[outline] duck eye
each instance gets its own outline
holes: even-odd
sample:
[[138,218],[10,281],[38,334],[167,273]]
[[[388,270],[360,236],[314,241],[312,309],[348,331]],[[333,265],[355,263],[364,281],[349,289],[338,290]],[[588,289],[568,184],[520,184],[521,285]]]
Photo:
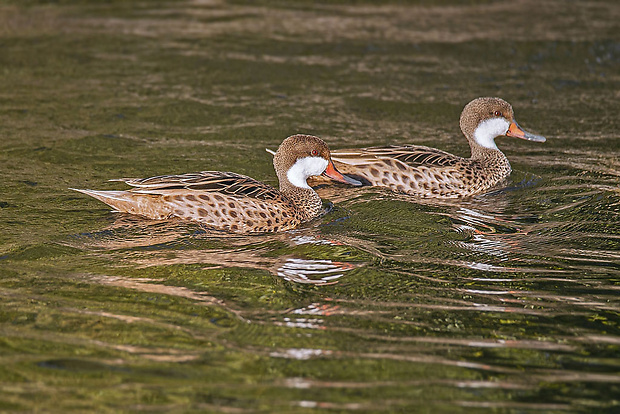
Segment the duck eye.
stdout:
[[319,154],[318,150],[315,149],[311,151],[311,155],[313,156],[317,156]]
[[494,114],[494,116],[499,117],[503,116],[501,115],[503,114],[499,111],[495,111]]

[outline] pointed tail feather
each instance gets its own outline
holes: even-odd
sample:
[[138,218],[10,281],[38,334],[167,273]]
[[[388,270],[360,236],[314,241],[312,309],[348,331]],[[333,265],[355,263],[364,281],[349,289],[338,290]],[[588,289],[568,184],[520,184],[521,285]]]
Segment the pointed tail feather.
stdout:
[[114,208],[119,211],[124,211],[118,208],[116,204],[128,201],[128,197],[124,194],[128,193],[125,191],[101,191],[86,189],[82,189],[70,188],[68,189],[76,191],[90,196]]
[[81,189],[69,188],[72,190],[77,191],[92,197],[112,207],[115,211],[141,215],[153,219],[164,219],[170,217],[172,213],[171,205],[159,202],[160,195],[138,194],[127,191],[102,191],[86,189]]

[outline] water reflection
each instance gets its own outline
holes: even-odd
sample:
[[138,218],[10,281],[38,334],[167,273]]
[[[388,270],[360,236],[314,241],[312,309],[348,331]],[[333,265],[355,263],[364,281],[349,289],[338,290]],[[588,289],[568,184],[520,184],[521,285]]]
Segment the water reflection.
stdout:
[[289,258],[277,268],[277,274],[287,280],[299,283],[317,284],[318,285],[337,283],[337,279],[343,276],[345,272],[353,269],[357,267],[350,263],[340,262],[333,262],[330,260],[313,260],[294,258]]
[[[183,264],[206,264],[212,267],[245,268],[265,270],[290,282],[318,285],[329,285],[334,284],[349,271],[358,268],[362,264],[324,259],[311,259],[285,254],[275,257],[267,255],[276,244],[280,243],[291,247],[307,245],[328,246],[346,246],[343,242],[322,237],[316,229],[300,229],[283,233],[259,235],[239,235],[205,229],[196,225],[179,221],[162,222],[146,220],[122,214],[117,216],[113,223],[105,229],[96,233],[74,235],[66,244],[75,247],[101,249],[100,254],[105,256],[122,254],[124,260],[128,260],[141,267],[178,265]],[[202,242],[206,242],[209,247],[201,247]]]
[[307,360],[313,358],[326,356],[330,356],[332,353],[331,351],[318,349],[304,349],[293,348],[284,350],[271,352],[270,356],[274,357],[292,359],[303,360]]

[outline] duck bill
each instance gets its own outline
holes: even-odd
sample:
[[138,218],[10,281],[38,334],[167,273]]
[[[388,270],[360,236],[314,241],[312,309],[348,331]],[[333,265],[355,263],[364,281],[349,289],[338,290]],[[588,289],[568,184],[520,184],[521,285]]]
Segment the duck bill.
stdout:
[[516,121],[512,121],[506,134],[506,136],[519,138],[536,142],[545,142],[546,138],[542,136],[533,134],[526,131],[519,126]]
[[360,186],[363,184],[359,181],[354,179],[340,173],[335,167],[332,161],[330,160],[326,169],[322,174],[334,180],[339,182],[356,186]]

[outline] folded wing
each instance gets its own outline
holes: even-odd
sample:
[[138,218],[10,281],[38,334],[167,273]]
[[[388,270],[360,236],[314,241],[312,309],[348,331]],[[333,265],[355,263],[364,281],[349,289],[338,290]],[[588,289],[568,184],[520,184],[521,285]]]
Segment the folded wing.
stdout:
[[396,160],[410,167],[427,166],[452,166],[460,162],[464,162],[462,158],[440,150],[424,146],[404,145],[398,146],[393,144],[392,146],[364,148],[360,149],[345,149],[332,151],[332,159],[343,164],[356,165],[383,164],[384,160]]
[[130,191],[134,193],[149,194],[167,194],[176,190],[192,190],[204,192],[220,193],[226,195],[267,200],[278,199],[282,197],[281,193],[273,187],[247,176],[230,172],[210,171],[197,172],[179,175],[167,175],[145,178],[128,178],[118,179],[112,181],[121,181],[133,187]]

